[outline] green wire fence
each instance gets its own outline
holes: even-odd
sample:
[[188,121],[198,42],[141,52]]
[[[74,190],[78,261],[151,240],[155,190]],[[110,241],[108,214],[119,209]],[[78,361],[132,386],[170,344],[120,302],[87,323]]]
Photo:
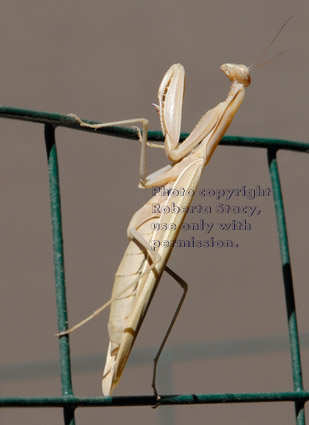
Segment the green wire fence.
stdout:
[[[286,225],[276,153],[282,149],[309,153],[309,144],[284,140],[239,137],[235,136],[225,136],[220,143],[222,145],[260,148],[267,149],[268,157],[268,162],[272,185],[280,246],[283,279],[286,303],[293,381],[293,391],[256,393],[202,394],[161,395],[161,405],[217,404],[222,403],[295,402],[295,425],[305,425],[305,404],[309,399],[309,392],[304,390],[302,376],[302,371],[293,284]],[[63,245],[60,192],[55,131],[56,127],[65,127],[83,131],[95,131],[81,126],[74,118],[53,113],[49,113],[19,109],[10,107],[0,106],[0,117],[34,122],[44,124],[49,177],[54,256],[58,325],[59,332],[66,330],[68,325],[64,265]],[[152,396],[100,397],[96,398],[84,397],[75,397],[72,387],[70,351],[69,336],[59,338],[62,396],[56,397],[6,397],[0,398],[0,407],[63,407],[65,425],[75,425],[74,410],[79,407],[102,406],[153,406],[157,400]],[[109,127],[96,130],[97,135],[101,133],[117,137],[137,139],[138,135],[136,129],[117,127]],[[162,132],[150,131],[147,138],[152,141],[164,141]],[[188,135],[184,133],[181,136],[182,140]],[[93,124],[97,123],[90,121],[85,121]]]

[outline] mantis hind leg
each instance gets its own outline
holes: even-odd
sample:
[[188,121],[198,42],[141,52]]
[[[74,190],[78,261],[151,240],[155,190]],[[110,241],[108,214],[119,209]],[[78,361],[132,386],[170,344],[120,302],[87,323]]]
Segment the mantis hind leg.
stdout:
[[172,277],[173,277],[183,290],[183,293],[181,297],[175,312],[173,316],[167,331],[165,335],[157,353],[154,359],[153,377],[152,382],[152,386],[157,402],[155,406],[152,407],[156,408],[160,403],[160,397],[158,394],[156,387],[156,380],[157,364],[163,349],[177,318],[182,306],[188,290],[188,284],[179,276],[167,266],[165,266],[165,271]]
[[150,273],[151,271],[161,259],[160,255],[154,252],[151,248],[147,241],[138,232],[135,228],[132,227],[128,229],[128,235],[130,239],[134,241],[139,248],[145,248],[146,251],[151,261],[147,266],[145,270],[139,275],[128,285],[108,301],[100,307],[94,311],[91,315],[87,317],[67,330],[56,333],[55,336],[61,337],[67,335],[71,333],[85,324],[97,316],[102,312],[109,306],[111,305],[113,301],[117,300],[123,296],[130,288],[134,287],[139,280],[144,276]]

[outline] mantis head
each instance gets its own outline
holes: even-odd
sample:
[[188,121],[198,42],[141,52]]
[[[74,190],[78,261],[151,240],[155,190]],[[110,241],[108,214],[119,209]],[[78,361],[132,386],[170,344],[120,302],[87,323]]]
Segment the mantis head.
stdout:
[[251,82],[251,78],[249,69],[246,65],[238,64],[234,64],[228,63],[220,66],[220,68],[225,74],[232,82],[236,82],[243,85],[245,87],[249,86]]
[[280,28],[276,35],[266,47],[263,51],[253,63],[248,67],[246,65],[236,64],[223,64],[220,68],[225,74],[232,82],[236,82],[243,85],[245,87],[249,86],[251,82],[250,70],[257,69],[265,64],[270,62],[276,58],[284,52],[282,51],[268,60],[261,63],[261,61],[265,54],[270,48],[278,37],[281,32],[286,25],[291,20],[292,16],[291,15],[284,23]]

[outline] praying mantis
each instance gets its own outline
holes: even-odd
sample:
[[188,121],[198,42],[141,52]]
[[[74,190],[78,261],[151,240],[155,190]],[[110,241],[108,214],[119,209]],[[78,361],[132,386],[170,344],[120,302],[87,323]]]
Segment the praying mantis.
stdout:
[[[171,275],[183,289],[183,293],[166,334],[154,360],[152,387],[158,403],[160,399],[156,387],[156,370],[159,357],[173,326],[184,300],[187,290],[187,283],[168,267],[167,263],[175,241],[185,218],[186,208],[190,206],[192,199],[191,193],[195,193],[203,171],[213,154],[217,146],[229,127],[244,98],[245,88],[249,86],[251,81],[250,71],[263,64],[255,65],[270,47],[289,20],[289,18],[280,29],[272,41],[254,63],[250,66],[229,63],[221,65],[221,69],[231,82],[231,86],[225,100],[204,114],[189,136],[180,144],[181,115],[184,92],[185,72],[182,64],[174,64],[166,72],[159,87],[158,96],[159,104],[155,105],[159,114],[162,131],[165,137],[164,151],[172,164],[147,176],[146,166],[147,145],[154,146],[147,141],[148,122],[145,118],[93,125],[84,122],[75,115],[71,115],[84,127],[99,128],[117,125],[140,123],[143,129],[139,136],[141,144],[140,173],[140,188],[162,187],[166,190],[154,196],[141,208],[135,213],[130,222],[127,231],[129,243],[116,273],[111,299],[87,318],[67,331],[57,334],[61,336],[74,330],[98,314],[109,305],[111,306],[108,327],[110,339],[103,376],[102,388],[104,396],[109,396],[118,384],[134,343],[147,311],[164,271]],[[160,208],[153,209],[153,203],[170,211],[162,215]],[[172,203],[178,208],[176,213],[171,207]],[[179,196],[171,196],[171,193],[183,193]],[[162,226],[163,220],[168,226]]]

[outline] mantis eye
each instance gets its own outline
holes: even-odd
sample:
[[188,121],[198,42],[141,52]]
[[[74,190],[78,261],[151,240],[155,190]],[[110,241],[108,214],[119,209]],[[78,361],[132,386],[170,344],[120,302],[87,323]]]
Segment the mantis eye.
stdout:
[[231,81],[236,81],[241,84],[242,84],[246,87],[250,85],[251,80],[249,70],[247,66],[240,64],[232,64],[228,63],[227,64],[223,64],[220,68]]

